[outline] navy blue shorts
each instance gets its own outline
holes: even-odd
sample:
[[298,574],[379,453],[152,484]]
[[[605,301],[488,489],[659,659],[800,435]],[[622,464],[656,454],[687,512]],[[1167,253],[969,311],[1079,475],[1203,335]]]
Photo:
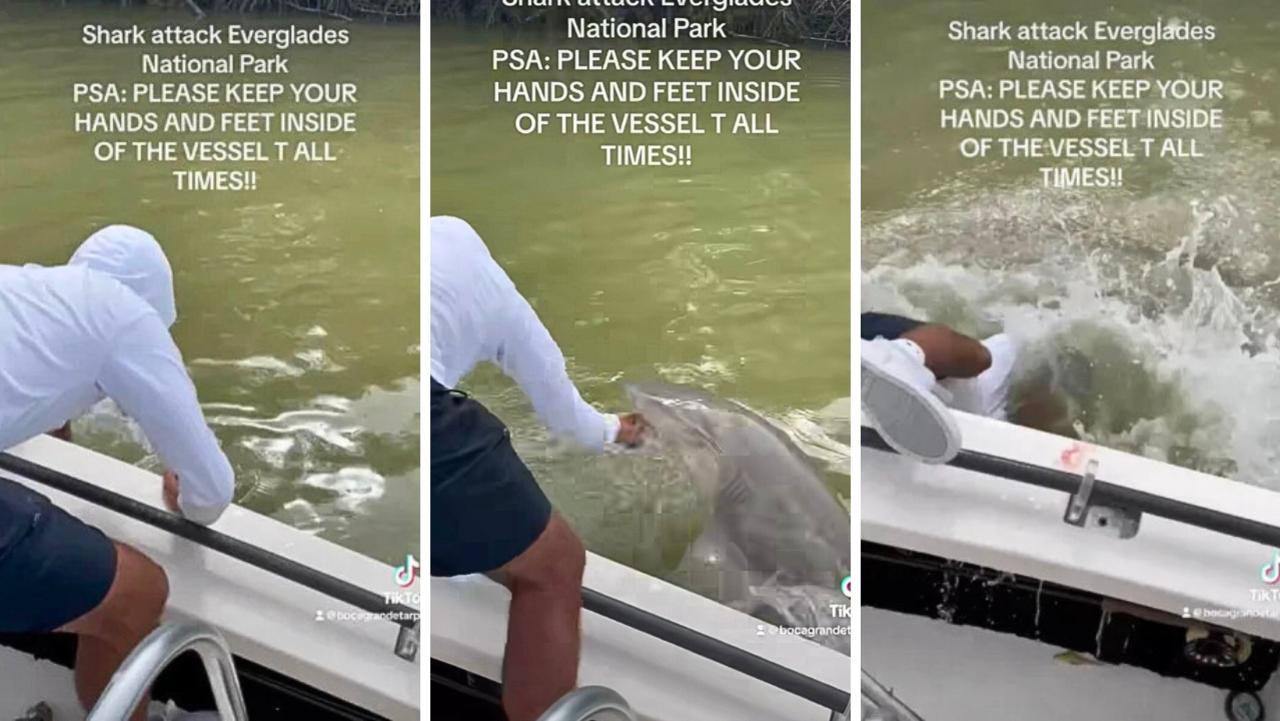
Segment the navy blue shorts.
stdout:
[[117,560],[115,544],[99,530],[86,524],[53,505],[48,498],[18,483],[0,478],[0,633],[34,633],[54,631],[97,607],[106,596],[115,577]]
[[891,340],[895,339],[925,323],[901,316],[889,314],[870,312],[863,312],[860,319],[861,333],[861,340],[873,340],[879,336]]
[[533,476],[513,448],[507,427],[481,404],[460,391],[448,389],[431,380],[431,574],[437,577],[494,571],[523,553],[544,531],[550,519],[552,508]]

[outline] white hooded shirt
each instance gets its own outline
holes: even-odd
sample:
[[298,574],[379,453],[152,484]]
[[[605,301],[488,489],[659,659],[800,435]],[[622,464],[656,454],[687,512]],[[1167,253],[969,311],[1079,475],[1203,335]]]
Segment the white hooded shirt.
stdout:
[[430,219],[430,325],[431,378],[451,389],[480,362],[492,362],[521,387],[541,420],[555,434],[572,439],[587,449],[598,452],[615,440],[621,423],[617,415],[598,412],[584,401],[567,374],[564,356],[550,334],[516,286],[490,254],[482,239],[468,223],[455,217],[439,216]]
[[172,272],[161,247],[151,235],[134,227],[115,225],[100,230],[83,243],[66,266],[49,267],[0,265],[0,450],[62,426],[106,396],[137,422],[164,464],[179,477],[181,491],[178,505],[186,518],[201,524],[213,523],[231,502],[235,475],[199,407],[196,391],[168,329],[176,319]]

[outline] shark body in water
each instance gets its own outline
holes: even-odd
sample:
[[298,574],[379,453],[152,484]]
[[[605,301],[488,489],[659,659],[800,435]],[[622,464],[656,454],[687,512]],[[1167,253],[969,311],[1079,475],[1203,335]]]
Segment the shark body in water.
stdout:
[[[682,466],[709,510],[701,532],[690,548],[676,573],[692,590],[779,626],[836,627],[849,622],[833,616],[831,606],[848,604],[839,587],[850,568],[850,516],[827,488],[810,460],[784,433],[746,407],[689,388],[656,383],[630,384],[626,388],[636,408],[652,426],[658,450]],[[814,639],[848,653],[849,637],[836,634]]]

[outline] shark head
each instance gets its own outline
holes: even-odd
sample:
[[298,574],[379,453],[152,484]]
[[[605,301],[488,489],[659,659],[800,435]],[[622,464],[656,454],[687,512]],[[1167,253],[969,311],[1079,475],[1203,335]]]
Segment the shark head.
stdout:
[[702,447],[711,450],[719,450],[717,444],[717,429],[714,422],[718,413],[712,403],[685,389],[670,388],[681,391],[677,393],[664,392],[664,386],[649,384],[628,384],[627,391],[637,411],[641,413],[651,426],[658,440],[666,445],[677,444]]
[[635,409],[643,416],[650,427],[650,437],[646,443],[656,446],[657,451],[681,463],[701,497],[708,502],[717,494],[723,454],[721,443],[723,435],[718,424],[724,421],[723,414],[716,407],[719,401],[691,389],[657,383],[634,383],[626,385],[626,389]]

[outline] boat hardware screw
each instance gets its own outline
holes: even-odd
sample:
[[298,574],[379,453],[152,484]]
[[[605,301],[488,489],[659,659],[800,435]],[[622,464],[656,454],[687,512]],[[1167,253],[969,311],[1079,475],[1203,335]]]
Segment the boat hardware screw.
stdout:
[[1256,694],[1246,691],[1233,691],[1226,697],[1225,708],[1226,717],[1231,721],[1263,721],[1265,717],[1265,709],[1261,700]]

